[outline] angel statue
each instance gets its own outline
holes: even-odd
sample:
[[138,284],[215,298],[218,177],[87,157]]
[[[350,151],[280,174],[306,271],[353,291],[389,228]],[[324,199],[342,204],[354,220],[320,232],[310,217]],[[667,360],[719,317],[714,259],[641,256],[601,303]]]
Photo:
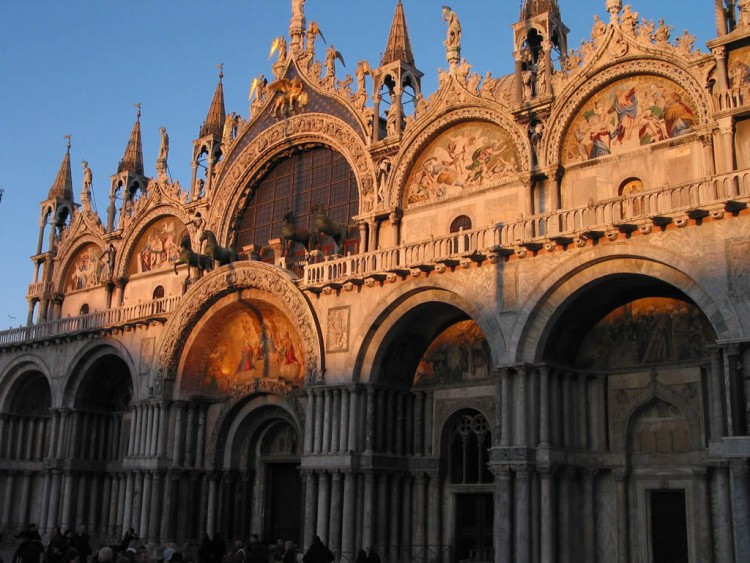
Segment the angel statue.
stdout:
[[445,46],[449,48],[453,48],[460,47],[461,35],[462,31],[459,19],[457,15],[450,7],[443,5],[442,8],[442,17],[444,21],[448,22],[448,27]]
[[287,44],[285,39],[283,35],[276,38],[273,42],[270,51],[269,56],[269,60],[275,52],[278,52],[278,56],[277,63],[282,63],[286,61],[287,55]]

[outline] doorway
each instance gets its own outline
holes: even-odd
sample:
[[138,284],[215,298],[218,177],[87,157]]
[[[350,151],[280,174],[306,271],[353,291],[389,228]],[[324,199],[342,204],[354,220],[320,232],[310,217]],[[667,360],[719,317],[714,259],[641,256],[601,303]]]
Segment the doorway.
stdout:
[[493,550],[493,524],[494,510],[493,495],[484,493],[456,494],[456,510],[455,514],[456,530],[454,561],[488,562],[494,561]]
[[687,535],[687,525],[685,495],[684,490],[652,490],[649,495],[650,499],[651,523],[651,541],[652,561],[656,563],[689,563]]
[[299,546],[302,542],[301,526],[302,516],[302,501],[303,495],[301,478],[298,468],[298,463],[272,462],[266,464],[266,499],[264,516],[265,520],[263,528],[266,532],[266,541],[274,542],[278,539],[294,541]]

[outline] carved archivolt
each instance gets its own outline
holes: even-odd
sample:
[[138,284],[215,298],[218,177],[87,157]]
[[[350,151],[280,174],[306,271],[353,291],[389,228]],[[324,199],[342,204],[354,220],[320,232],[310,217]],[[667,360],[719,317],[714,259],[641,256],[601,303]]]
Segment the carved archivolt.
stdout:
[[405,148],[400,155],[394,173],[390,176],[387,188],[389,193],[386,199],[392,207],[399,207],[403,199],[406,179],[418,157],[429,143],[442,133],[454,126],[470,121],[487,122],[494,124],[502,128],[514,142],[519,158],[519,164],[522,172],[528,172],[531,159],[529,143],[526,132],[522,130],[509,118],[499,113],[491,111],[486,107],[470,106],[451,111],[440,117],[431,121],[422,129],[418,131],[408,140]]
[[88,244],[92,244],[96,246],[100,249],[100,253],[104,252],[105,245],[100,237],[92,234],[87,233],[73,239],[70,239],[66,245],[65,249],[60,251],[61,261],[57,263],[53,275],[52,284],[56,292],[64,293],[64,285],[67,273],[73,262],[77,257],[82,248]]
[[560,125],[546,128],[550,133],[546,146],[546,163],[557,163],[561,161],[564,141],[569,127],[583,105],[596,93],[609,84],[619,79],[637,76],[658,76],[669,80],[685,90],[697,112],[696,118],[699,125],[704,125],[710,121],[711,111],[709,107],[709,100],[705,91],[693,75],[675,64],[663,60],[640,58],[611,66],[591,77],[585,77],[566,88],[557,99],[564,100],[562,107],[553,112],[550,122]]
[[236,214],[247,205],[247,200],[251,194],[247,186],[262,173],[273,157],[296,146],[310,144],[327,145],[344,156],[350,165],[357,179],[360,202],[366,200],[373,190],[375,182],[375,169],[363,140],[342,120],[328,115],[312,113],[292,117],[273,125],[253,140],[229,166],[220,172],[210,217],[208,223],[222,240],[226,240]]
[[187,293],[171,316],[157,346],[158,356],[153,369],[152,380],[157,389],[162,389],[164,380],[174,380],[184,345],[191,331],[212,305],[225,296],[247,289],[257,289],[272,294],[278,299],[281,310],[299,329],[306,370],[306,381],[319,381],[322,373],[321,346],[317,325],[311,309],[304,297],[284,271],[260,262],[235,262],[230,266],[221,268],[201,278]]
[[116,258],[115,277],[126,277],[129,270],[129,265],[137,243],[144,231],[150,224],[159,219],[165,217],[173,216],[186,224],[191,221],[191,217],[183,209],[176,206],[168,205],[162,205],[153,209],[141,216],[135,221],[129,224],[123,235],[124,245],[119,249]]

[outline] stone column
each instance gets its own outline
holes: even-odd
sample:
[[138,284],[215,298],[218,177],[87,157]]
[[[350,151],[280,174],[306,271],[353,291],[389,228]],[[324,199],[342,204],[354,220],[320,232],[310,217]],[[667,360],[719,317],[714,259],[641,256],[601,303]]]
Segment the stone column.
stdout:
[[[713,54],[716,62],[716,90],[720,92],[729,89],[730,87],[727,70],[726,55],[726,46],[719,46],[712,49]],[[721,21],[723,22],[727,21],[722,16]]]
[[414,454],[418,456],[424,455],[424,409],[425,393],[421,391],[415,392],[414,421],[414,425],[415,429],[414,434]]
[[401,515],[399,511],[401,495],[400,484],[401,478],[398,474],[394,474],[390,480],[390,508],[388,512],[390,522],[389,539],[390,554],[389,559],[392,561],[398,561],[399,557],[398,549],[399,543],[399,532],[402,525],[405,526],[409,523],[399,521]]
[[318,483],[317,476],[312,470],[305,470],[303,473],[303,478],[305,482],[304,529],[304,547],[306,548],[310,546],[315,535],[316,525],[316,511],[318,495]]
[[400,561],[408,561],[410,558],[410,547],[413,543],[412,534],[413,512],[412,514],[412,480],[411,475],[407,474],[401,478],[402,488],[401,495],[399,499],[401,504],[400,549],[398,556]]
[[735,459],[730,462],[731,482],[732,504],[732,512],[734,527],[734,540],[735,554],[746,554],[742,557],[750,556],[750,485],[748,481],[748,462],[744,459]]
[[[180,478],[180,471],[170,470],[166,472],[163,481],[164,494],[163,501],[163,507],[161,510],[161,525],[159,534],[162,542],[172,542],[176,539],[173,532],[174,526],[174,501],[176,494],[177,485]],[[198,529],[202,532],[207,532],[207,527],[202,527]],[[207,509],[207,502],[201,504],[204,511]],[[211,530],[210,534],[214,534]]]
[[355,561],[355,528],[354,524],[356,497],[355,479],[351,470],[347,469],[344,473],[343,496],[343,512],[341,554],[341,560],[351,562]]
[[330,445],[332,418],[332,390],[328,388],[324,390],[323,423],[323,432],[321,449],[322,453],[330,453]]
[[148,543],[155,544],[159,541],[160,525],[160,521],[162,517],[161,508],[163,475],[161,471],[151,471],[151,477],[152,487],[151,489],[148,524]]
[[[367,548],[373,545],[374,541],[373,519],[374,507],[373,503],[374,495],[374,476],[370,471],[364,472],[364,484],[363,505],[362,509],[363,515],[363,520],[362,545]],[[369,397],[369,388],[368,395]]]
[[[713,563],[714,558],[711,510],[711,505],[709,497],[708,482],[709,469],[705,467],[694,467],[693,472],[695,479],[695,507],[694,511],[695,519],[693,529],[697,532],[698,560],[702,563]],[[688,530],[688,536],[690,536],[690,530]]]
[[339,449],[340,430],[343,425],[341,419],[341,391],[338,387],[331,390],[332,397],[331,404],[332,417],[331,418],[331,425],[330,452],[333,453],[338,453]]
[[185,435],[185,454],[184,459],[187,467],[193,467],[194,463],[194,454],[195,420],[196,405],[190,403],[187,407],[187,419]]
[[[554,468],[547,467],[545,468],[539,468],[541,499],[541,563],[556,563],[557,559],[557,509],[554,482]],[[593,563],[593,560],[585,560],[589,563]]]
[[425,563],[424,553],[426,537],[426,530],[425,526],[427,518],[425,511],[425,475],[421,472],[417,472],[414,478],[414,502],[415,506],[413,522],[414,531],[413,536],[411,560],[417,563]]
[[628,471],[624,468],[612,470],[616,481],[617,489],[617,563],[629,563],[629,525],[628,494],[627,487]]
[[67,433],[67,429],[69,418],[70,409],[59,409],[60,417],[60,422],[58,427],[59,431],[59,434],[57,442],[56,458],[62,458],[65,450],[65,445]]
[[110,482],[109,495],[104,495],[102,501],[102,513],[107,512],[108,516],[103,520],[103,524],[106,524],[108,535],[110,534],[114,536],[117,532],[117,517],[118,513],[121,479],[120,474],[114,474],[108,477],[108,482]]
[[[733,116],[725,116],[717,119],[722,142],[723,154],[723,165],[721,173],[728,173],[734,171],[736,167],[736,158],[734,146],[735,123]],[[735,192],[730,194],[722,194],[718,197],[729,197],[737,195]]]
[[145,517],[142,511],[143,504],[144,484],[144,474],[140,471],[134,471],[134,486],[133,493],[132,524],[139,536],[143,536],[147,535],[147,529],[142,528],[142,523]]
[[[88,483],[88,476],[84,473],[79,473],[73,476],[73,481],[76,494],[76,506],[74,515],[71,524],[73,527],[70,529],[75,529],[77,523],[85,523],[84,519],[85,501],[92,492],[89,484]],[[85,494],[81,493],[85,490]]]
[[[174,428],[174,442],[172,454],[172,466],[180,466],[182,463],[182,456],[184,445],[184,435],[183,420],[184,418],[185,402],[178,401],[173,404],[176,409],[175,423]],[[211,533],[215,533],[215,529],[209,533]]]
[[383,390],[383,394],[384,408],[379,409],[378,413],[382,415],[382,413],[388,413],[386,417],[381,416],[380,419],[385,421],[385,429],[382,444],[382,451],[386,453],[395,453],[395,444],[394,435],[396,424],[396,418],[398,415],[395,406],[396,398],[396,394],[395,390]]
[[149,456],[153,455],[151,450],[153,441],[155,437],[154,435],[155,423],[154,419],[155,409],[155,405],[150,403],[143,406],[146,410],[146,423],[144,431],[145,437],[143,441],[143,454]]
[[507,466],[492,465],[491,470],[495,476],[494,497],[493,540],[495,559],[495,563],[513,563],[512,543],[511,500],[511,483],[512,475],[510,470]]
[[502,408],[501,413],[502,417],[501,422],[501,438],[500,442],[502,447],[507,447],[511,445],[512,437],[511,439],[510,411],[510,379],[511,375],[509,370],[505,369],[501,373],[501,399]]
[[14,477],[15,475],[13,471],[6,471],[5,490],[2,505],[2,512],[0,516],[0,521],[5,525],[6,525],[12,522],[12,505],[14,486]]
[[216,516],[217,492],[217,483],[218,475],[213,473],[207,476],[208,482],[208,498],[206,510],[207,513],[206,518],[206,531],[212,538],[217,529]]
[[306,391],[307,400],[305,422],[304,445],[304,453],[309,454],[313,452],[313,446],[315,430],[314,421],[315,423],[315,392],[309,388]]
[[441,521],[442,515],[441,504],[440,477],[438,472],[433,472],[429,474],[429,482],[428,486],[429,494],[428,548],[431,552],[428,560],[440,553],[441,547],[440,532],[441,534]]
[[375,544],[377,545],[379,555],[387,559],[387,555],[386,548],[388,543],[387,538],[389,530],[387,525],[390,518],[388,507],[389,498],[388,493],[388,476],[381,472],[377,477],[377,484],[376,501],[373,509],[377,518],[375,528]]
[[207,416],[206,407],[203,405],[198,405],[198,412],[197,438],[196,445],[196,457],[195,466],[202,469],[204,464],[205,448],[206,416]]
[[332,481],[331,488],[330,528],[329,543],[329,548],[335,553],[338,561],[341,557],[342,531],[342,475],[339,471],[334,471],[331,477]]
[[63,501],[61,522],[61,526],[63,530],[71,529],[74,524],[72,520],[73,484],[73,474],[69,471],[65,471],[63,481]]
[[[318,471],[318,492],[317,515],[317,534],[322,540],[325,545],[329,544],[330,492],[330,487],[329,474],[324,471]],[[329,402],[327,397],[326,402]]]
[[728,470],[725,464],[714,469],[715,481],[716,510],[714,514],[716,518],[714,525],[714,536],[716,540],[716,546],[715,553],[724,554],[726,561],[734,561],[734,546],[732,518],[732,510],[730,496],[730,488],[728,476]]
[[530,525],[529,514],[530,510],[529,501],[529,469],[525,466],[520,466],[515,468],[515,535],[514,539],[515,547],[515,563],[530,563]]
[[62,474],[62,470],[58,469],[54,469],[50,472],[52,473],[50,492],[49,508],[48,512],[47,523],[49,527],[57,526],[60,522],[58,515],[59,515]]
[[338,440],[338,453],[345,454],[348,449],[348,439],[350,419],[350,403],[349,392],[347,388],[343,387],[339,389],[340,399],[340,416],[339,414],[340,426]]
[[361,413],[359,388],[356,386],[349,386],[349,419],[348,442],[348,451],[353,452],[359,452],[361,448],[360,437],[360,422]]
[[722,366],[723,362],[723,353],[721,347],[713,347],[710,349],[711,355],[711,368],[709,392],[710,400],[710,436],[712,440],[717,440],[726,435],[726,423],[723,410],[722,391],[723,370]]
[[315,405],[315,414],[314,429],[315,433],[313,453],[317,454],[321,453],[321,449],[323,444],[323,429],[324,392],[323,388],[314,390],[316,396]]
[[375,389],[369,384],[366,391],[366,421],[365,444],[365,453],[372,453],[375,446],[375,438],[374,434],[375,430]]
[[[39,516],[39,530],[41,535],[45,535],[48,528],[48,520],[47,522],[49,508],[51,481],[51,473],[45,470],[44,477],[40,511]],[[7,522],[8,520],[0,512],[0,522]],[[7,492],[5,498],[8,498]]]
[[539,447],[550,447],[550,441],[549,398],[549,371],[547,367],[543,367],[538,370],[540,379],[539,394]]
[[598,471],[593,468],[588,468],[583,470],[583,528],[584,554],[584,561],[588,563],[596,563],[596,509],[595,486],[595,477]]
[[126,475],[123,521],[123,529],[126,530],[133,526],[133,500],[134,478],[134,472],[128,471]]
[[159,457],[162,458],[168,455],[167,449],[168,435],[168,431],[170,424],[170,418],[171,404],[165,400],[160,403],[162,416],[161,417],[161,425],[159,429],[159,436],[157,448]]

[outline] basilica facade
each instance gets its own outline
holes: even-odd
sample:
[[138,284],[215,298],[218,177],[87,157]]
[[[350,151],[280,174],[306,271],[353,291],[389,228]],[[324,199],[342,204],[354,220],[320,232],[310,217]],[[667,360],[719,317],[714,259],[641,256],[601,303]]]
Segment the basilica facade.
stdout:
[[340,53],[319,41],[319,26],[305,17],[303,0],[293,0],[289,30],[274,41],[273,68],[253,81],[250,114],[226,113],[221,75],[194,148],[191,179],[183,186],[168,177],[169,138],[163,129],[155,179],[144,175],[139,112],[123,157],[111,178],[109,211],[102,218],[91,208],[91,174],[84,162],[83,189],[74,195],[69,149],[43,205],[26,327],[0,332],[0,522],[5,535],[32,521],[44,532],[86,524],[96,541],[114,543],[131,527],[153,549],[172,541],[189,551],[204,534],[290,540],[305,548],[317,534],[343,562],[370,546],[387,562],[741,562],[750,550],[750,83],[750,6],[716,3],[717,35],[702,52],[688,32],[678,35],[617,0],[606,0],[607,19],[594,18],[590,39],[569,50],[562,11],[556,0],[525,0],[513,30],[515,71],[501,78],[475,71],[461,55],[461,13],[444,6],[446,70],[440,70],[438,91],[423,93],[402,3],[398,1],[381,61],[359,63],[353,76],[341,76]]

